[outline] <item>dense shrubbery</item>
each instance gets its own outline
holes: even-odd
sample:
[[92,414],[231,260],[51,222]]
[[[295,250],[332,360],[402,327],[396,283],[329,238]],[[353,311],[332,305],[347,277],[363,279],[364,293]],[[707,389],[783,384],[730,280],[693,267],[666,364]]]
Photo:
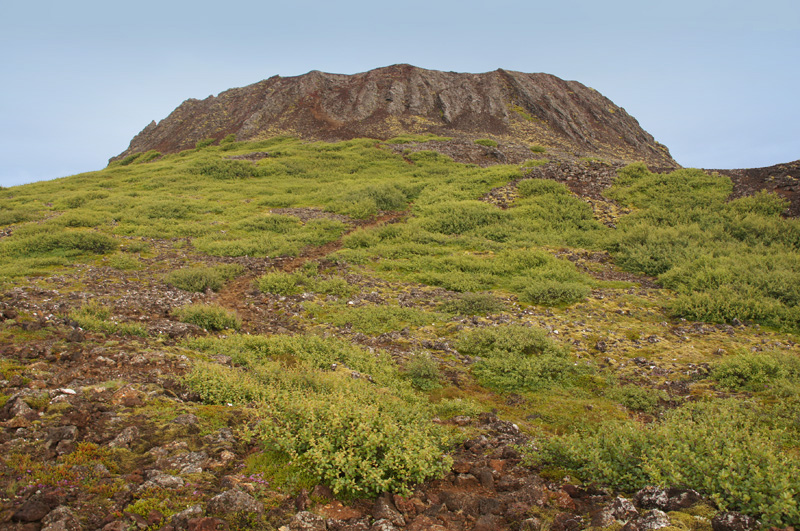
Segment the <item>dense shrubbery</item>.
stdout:
[[664,285],[678,292],[679,296],[672,305],[672,311],[679,316],[715,322],[730,322],[735,319],[756,321],[777,327],[797,329],[800,325],[800,262],[796,257],[800,246],[800,221],[779,218],[786,204],[783,199],[766,193],[726,202],[731,189],[731,180],[717,176],[710,176],[699,170],[680,170],[667,174],[651,174],[644,165],[636,164],[624,168],[610,195],[621,202],[636,207],[638,211],[622,219],[607,244],[617,263],[626,269],[658,277]]
[[199,292],[204,292],[207,288],[217,292],[224,284],[224,283],[242,273],[243,267],[237,264],[225,264],[217,266],[207,267],[202,266],[198,267],[193,267],[176,270],[168,274],[165,278],[166,283],[173,286],[186,291]]
[[322,305],[310,304],[306,306],[310,314],[317,320],[330,323],[336,326],[347,328],[369,335],[376,335],[393,331],[399,331],[407,327],[418,327],[428,325],[442,320],[442,315],[413,308],[409,308],[386,304],[376,305],[372,304],[354,307],[340,302],[339,303]]
[[[390,358],[383,352],[376,356],[340,340],[298,336],[244,337],[235,336],[227,340],[197,340],[190,345],[208,352],[231,353],[242,370],[198,362],[186,382],[207,401],[214,403],[257,403],[262,420],[255,432],[269,450],[287,454],[295,466],[331,487],[335,495],[370,496],[386,491],[407,493],[411,485],[441,474],[450,468],[451,461],[441,454],[445,439],[440,429],[429,421],[431,413],[425,401],[412,392],[400,378]],[[371,377],[352,378],[353,369]]]
[[417,353],[405,364],[405,374],[415,388],[421,391],[430,391],[441,387],[440,378],[441,380],[441,373],[437,362],[431,357],[429,353]]
[[308,292],[333,295],[340,297],[345,297],[354,293],[354,288],[344,278],[333,276],[326,277],[301,271],[292,273],[280,271],[270,271],[257,279],[257,285],[260,291],[277,295],[288,296]]
[[712,377],[724,387],[736,391],[763,391],[782,380],[788,380],[796,382],[800,379],[800,358],[789,353],[770,352],[762,353],[744,353],[728,357],[717,364],[713,369]]
[[589,433],[577,433],[540,441],[540,453],[531,457],[532,461],[542,464],[554,464],[574,471],[581,476],[623,490],[635,490],[649,484],[677,485],[695,489],[711,497],[722,509],[736,510],[759,516],[765,525],[789,525],[800,520],[800,459],[780,447],[778,434],[760,424],[758,413],[746,404],[735,401],[719,401],[710,403],[694,403],[668,413],[663,422],[644,426],[631,422],[605,423]]
[[502,391],[534,391],[550,387],[556,384],[566,384],[585,371],[583,367],[576,365],[570,358],[567,350],[549,339],[544,330],[518,325],[510,325],[501,327],[481,328],[462,334],[455,346],[460,353],[478,357],[479,361],[474,364],[472,370],[482,385]]
[[241,326],[241,321],[235,313],[216,305],[194,304],[191,304],[174,309],[173,313],[177,318],[183,322],[196,325],[204,329],[213,331],[229,329],[238,330]]
[[460,315],[483,315],[502,311],[505,306],[501,300],[488,293],[474,293],[468,292],[461,294],[455,298],[440,305],[439,310],[443,312],[459,314]]

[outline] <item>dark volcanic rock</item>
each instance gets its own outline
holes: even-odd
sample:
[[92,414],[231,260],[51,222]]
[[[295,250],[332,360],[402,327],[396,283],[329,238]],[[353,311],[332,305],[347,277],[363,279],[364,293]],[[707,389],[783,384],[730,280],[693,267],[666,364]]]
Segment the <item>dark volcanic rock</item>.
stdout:
[[623,160],[639,160],[672,167],[676,166],[665,147],[659,144],[626,112],[596,91],[575,81],[566,81],[548,74],[533,74],[502,70],[479,74],[434,71],[401,64],[352,75],[331,74],[314,71],[300,76],[284,78],[276,76],[243,88],[236,88],[202,100],[188,99],[160,123],[152,122],[132,140],[128,149],[113,160],[148,150],[174,152],[193,147],[200,140],[208,138],[220,139],[233,132],[239,141],[265,135],[284,134],[323,140],[342,140],[361,137],[386,139],[405,132],[477,137],[488,135],[541,144],[583,154],[596,154]]
[[789,204],[785,214],[791,217],[800,217],[800,160],[796,161],[762,168],[719,170],[706,170],[720,173],[729,177],[733,184],[732,199],[753,195],[760,191],[765,191],[775,193],[788,200]]

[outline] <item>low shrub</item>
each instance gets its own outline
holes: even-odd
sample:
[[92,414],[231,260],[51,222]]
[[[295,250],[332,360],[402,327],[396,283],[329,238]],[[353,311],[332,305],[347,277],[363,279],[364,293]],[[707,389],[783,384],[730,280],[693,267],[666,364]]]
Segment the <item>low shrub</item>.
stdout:
[[544,153],[548,150],[543,146],[539,145],[534,145],[530,147],[530,150],[535,153]]
[[489,147],[497,147],[498,145],[499,144],[495,141],[490,139],[478,139],[473,142],[477,145],[479,145]]
[[484,315],[503,311],[505,306],[501,300],[488,293],[477,293],[467,292],[459,295],[455,298],[440,305],[439,311],[464,315]]
[[196,143],[195,148],[199,150],[212,145],[217,141],[213,138],[207,138],[201,140]]
[[9,256],[33,256],[56,252],[104,254],[117,248],[117,243],[113,237],[101,233],[90,231],[76,231],[66,230],[54,232],[41,232],[28,235],[21,235],[15,239],[13,235],[4,248]]
[[110,309],[95,302],[91,302],[69,313],[69,317],[76,322],[82,329],[110,334],[145,337],[148,335],[146,328],[142,325],[138,323],[121,323],[114,321],[110,321],[111,313]]
[[196,164],[189,170],[194,174],[204,176],[219,180],[227,180],[244,179],[256,177],[263,175],[263,173],[257,165],[247,161],[223,159],[211,159],[213,160],[203,161]]
[[176,270],[166,275],[165,282],[170,285],[186,291],[195,292],[203,292],[209,289],[215,291],[219,291],[224,283],[242,273],[244,268],[237,264],[226,264],[208,267],[204,266],[198,267],[193,267]]
[[217,305],[191,304],[173,310],[173,314],[181,321],[185,323],[193,324],[207,330],[222,330],[229,329],[238,330],[241,326],[241,321],[235,313]]
[[759,517],[765,526],[786,526],[800,520],[800,461],[794,453],[784,451],[779,442],[779,433],[763,428],[758,421],[759,415],[747,404],[732,400],[704,403],[693,403],[667,413],[663,422],[643,425],[632,422],[607,422],[590,432],[575,433],[539,441],[537,454],[529,456],[529,464],[560,466],[576,473],[582,478],[627,491],[633,491],[652,484],[678,485],[696,490],[708,496],[723,510],[735,510]]
[[661,399],[666,399],[667,397],[663,391],[646,387],[641,387],[633,385],[613,386],[606,394],[607,397],[618,402],[627,408],[634,411],[638,411],[649,414],[655,414],[659,407]]
[[522,198],[547,194],[566,195],[570,195],[569,189],[563,184],[553,180],[545,179],[527,179],[520,181],[517,185],[517,190]]
[[430,231],[453,235],[462,234],[480,227],[497,223],[508,217],[507,213],[488,203],[477,201],[461,201],[457,202],[448,202],[436,204],[425,211],[424,227]]
[[122,270],[134,270],[141,269],[142,265],[137,258],[128,254],[117,254],[109,258],[109,266],[115,269]]
[[431,324],[442,319],[441,315],[421,310],[385,304],[381,305],[368,305],[353,307],[340,302],[336,304],[318,305],[308,305],[307,309],[315,319],[333,324],[338,327],[349,328],[368,335],[376,335],[394,331],[398,331],[410,326],[423,326]]
[[591,291],[590,287],[585,284],[574,282],[561,282],[554,280],[545,280],[534,280],[520,288],[520,300],[540,305],[552,306],[556,305],[569,304],[583,300],[589,295]]
[[771,384],[783,379],[796,381],[800,376],[800,358],[789,353],[769,352],[761,353],[744,353],[728,357],[717,364],[712,371],[712,378],[725,388],[737,391],[763,391]]
[[[453,462],[442,453],[447,441],[441,428],[430,422],[431,412],[425,401],[399,379],[391,358],[385,353],[370,353],[342,340],[309,336],[233,336],[227,339],[205,338],[193,341],[189,345],[206,351],[231,352],[242,369],[201,362],[197,362],[185,382],[207,402],[241,404],[256,403],[262,419],[251,433],[263,442],[266,451],[283,456],[314,482],[327,484],[337,496],[355,497],[374,496],[385,491],[408,494],[413,485],[445,473]],[[353,370],[364,372],[370,366],[375,367],[374,378],[353,377]]]
[[511,392],[534,391],[547,388],[557,384],[565,385],[587,370],[582,366],[577,365],[568,357],[568,351],[548,338],[545,330],[519,325],[511,325],[501,327],[479,328],[461,335],[454,346],[461,353],[480,358],[472,367],[472,372],[482,385],[498,390]]
[[269,293],[277,295],[288,296],[297,294],[302,292],[300,281],[300,276],[293,273],[289,273],[280,271],[274,271],[265,274],[258,278],[256,282],[260,291],[264,293]]
[[441,387],[440,378],[441,380],[441,374],[438,363],[431,357],[429,353],[417,353],[406,363],[405,370],[406,375],[416,389],[427,392]]

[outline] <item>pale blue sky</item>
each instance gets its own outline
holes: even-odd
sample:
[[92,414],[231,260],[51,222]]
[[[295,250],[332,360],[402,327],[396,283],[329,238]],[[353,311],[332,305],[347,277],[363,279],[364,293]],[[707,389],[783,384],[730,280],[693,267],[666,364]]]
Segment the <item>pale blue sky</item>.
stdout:
[[131,138],[152,120],[163,119],[186,98],[201,98],[276,75],[289,76],[316,70],[350,74],[396,63],[449,71],[484,72],[502,68],[527,72],[545,72],[581,82],[596,89],[627,110],[684,166],[723,168],[763,166],[800,159],[800,3],[796,0],[675,0],[656,2],[641,0],[482,1],[408,0],[401,2],[347,1],[152,1],[124,2],[73,0],[0,1],[0,185],[7,186],[104,168],[108,158],[125,150]]

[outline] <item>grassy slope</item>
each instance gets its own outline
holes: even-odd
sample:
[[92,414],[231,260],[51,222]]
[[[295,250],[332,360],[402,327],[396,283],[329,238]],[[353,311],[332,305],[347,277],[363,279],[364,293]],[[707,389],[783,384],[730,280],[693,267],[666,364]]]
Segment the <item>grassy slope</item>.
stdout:
[[[751,488],[775,481],[793,496],[771,504],[742,499],[742,485],[698,484],[669,474],[677,465],[667,462],[643,481],[683,482],[717,496],[720,504],[762,515],[775,524],[795,521],[800,487],[780,474],[798,467],[795,461],[779,466],[769,459],[799,444],[794,412],[800,413],[795,373],[759,372],[771,350],[800,355],[792,339],[800,326],[800,229],[797,221],[780,219],[781,201],[767,195],[726,203],[730,182],[687,169],[659,177],[636,165],[625,170],[609,195],[635,210],[612,230],[594,220],[591,208],[556,182],[521,181],[513,208],[502,210],[479,199],[488,191],[523,177],[519,167],[477,167],[457,164],[431,151],[395,156],[370,139],[331,144],[308,144],[286,137],[255,143],[232,143],[161,157],[143,155],[100,171],[0,191],[0,223],[13,231],[0,241],[0,279],[8,287],[40,282],[56,275],[70,275],[77,290],[83,268],[106,264],[118,271],[170,272],[170,267],[147,260],[163,239],[189,246],[195,263],[212,265],[224,257],[283,257],[341,240],[342,247],[322,262],[309,261],[291,274],[275,270],[257,283],[266,296],[292,309],[299,339],[264,338],[261,346],[241,343],[240,336],[185,345],[196,364],[189,380],[209,403],[249,404],[260,399],[278,405],[256,429],[273,463],[307,455],[291,482],[324,480],[340,493],[371,494],[386,489],[403,490],[407,484],[441,472],[440,454],[448,435],[426,419],[496,409],[534,436],[569,435],[554,439],[539,467],[567,467],[590,480],[594,475],[624,490],[639,485],[622,471],[604,476],[599,471],[623,467],[613,456],[590,456],[569,434],[588,440],[599,426],[647,439],[640,420],[653,420],[690,399],[703,398],[729,416],[744,403],[755,412],[752,431],[771,463]],[[81,326],[107,334],[143,335],[146,343],[160,340],[134,323],[117,322],[99,305],[72,309]],[[346,472],[367,439],[382,457],[392,448],[412,461],[398,467],[387,458],[376,463],[377,477],[364,478],[325,468],[334,455]],[[323,332],[388,349],[381,369],[368,364],[359,348],[314,342]],[[671,290],[645,288],[631,275],[628,282],[599,281],[592,271],[617,269],[656,277]],[[752,350],[766,352],[735,366],[740,384],[714,378],[707,368]],[[326,370],[333,362],[378,380],[384,405],[369,399],[374,385]],[[192,270],[191,283],[217,288],[242,271],[228,273]],[[238,355],[251,376],[207,362],[208,354]],[[371,226],[363,223],[383,211],[409,211],[401,222]],[[681,408],[665,420],[662,440],[683,432]],[[753,321],[765,326],[741,329],[684,322],[681,317],[717,323]],[[311,417],[332,444],[319,446],[314,434],[300,433]],[[366,418],[377,419],[365,433],[342,435],[341,425],[363,425]],[[304,221],[292,215],[294,207],[328,212]],[[270,155],[256,163],[225,158],[262,151]],[[210,306],[208,319],[224,328],[228,318]],[[617,266],[587,259],[609,250]],[[6,324],[2,333],[12,342],[17,334]],[[718,396],[732,393],[735,402],[716,402]],[[259,330],[244,318],[243,330]],[[225,307],[228,298],[208,299]],[[658,443],[646,439],[643,452]],[[416,435],[398,440],[398,432]]]

